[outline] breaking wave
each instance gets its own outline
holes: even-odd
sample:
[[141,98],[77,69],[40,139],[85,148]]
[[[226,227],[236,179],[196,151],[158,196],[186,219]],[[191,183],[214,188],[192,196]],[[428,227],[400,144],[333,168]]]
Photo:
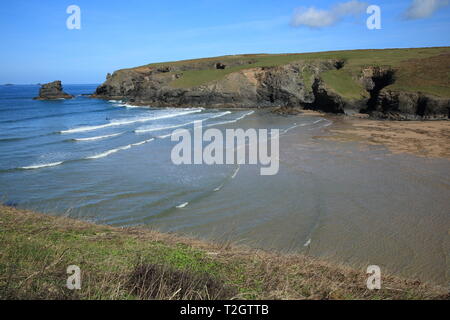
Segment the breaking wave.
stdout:
[[81,142],[86,141],[92,141],[104,139],[121,135],[123,132],[119,133],[113,134],[108,135],[98,136],[86,138],[77,138],[73,139],[73,141],[77,141]]
[[135,143],[124,146],[109,150],[105,152],[95,155],[84,158],[88,160],[103,158],[120,151],[129,149],[135,146],[137,146],[145,144],[150,142],[154,140],[154,138],[152,138],[150,139]]
[[96,155],[91,156],[81,159],[76,159],[57,162],[40,164],[33,165],[29,166],[21,167],[14,169],[3,170],[3,171],[26,170],[40,169],[43,168],[57,166],[62,164],[65,163],[73,162],[85,160],[90,160],[103,158],[120,151],[129,149],[133,147],[142,145],[150,142],[154,140],[154,138],[150,139],[131,144],[113,149],[107,151]]
[[240,170],[240,166],[238,166],[236,170],[234,172],[231,177],[231,179],[234,179],[236,177]]
[[211,124],[207,125],[207,127],[211,127],[213,126],[226,124],[230,123],[234,123],[241,120],[250,115],[254,113],[254,111],[250,111],[235,119],[229,121],[225,121]]
[[159,131],[187,126],[188,125],[193,124],[197,121],[204,121],[221,117],[231,113],[230,111],[226,111],[226,112],[219,113],[209,117],[207,117],[200,119],[181,124],[162,127],[143,128],[139,129],[139,128],[135,130],[135,133],[143,133]]
[[184,202],[186,203],[181,204],[175,207],[179,209],[184,208],[188,205],[189,205],[189,202]]
[[[206,127],[210,127],[214,126],[219,125],[230,123],[234,123],[245,118],[245,117],[254,113],[254,111],[251,111],[235,119],[228,121],[221,122],[217,123],[214,123],[206,125]],[[169,137],[173,134],[171,133],[169,134],[157,136],[158,139],[164,139]],[[195,122],[190,122],[192,123],[188,123],[181,125],[184,126],[194,123]],[[220,116],[216,116],[215,118],[219,117]],[[229,111],[225,113],[230,113]],[[222,116],[224,115],[219,115]],[[211,119],[210,117],[209,119]]]
[[41,168],[57,166],[62,164],[63,162],[62,160],[61,162],[47,163],[43,164],[39,164],[30,166],[21,167],[18,169],[28,170],[37,169]]
[[135,108],[142,108],[142,106],[137,106],[124,103],[115,103],[114,105],[117,107]]
[[92,131],[105,128],[132,124],[145,122],[163,119],[171,118],[185,115],[193,113],[197,113],[203,111],[203,109],[195,109],[193,110],[180,112],[176,113],[172,113],[158,116],[145,117],[129,120],[120,120],[112,121],[106,124],[93,126],[88,126],[76,128],[60,131],[61,134],[79,133],[80,132]]

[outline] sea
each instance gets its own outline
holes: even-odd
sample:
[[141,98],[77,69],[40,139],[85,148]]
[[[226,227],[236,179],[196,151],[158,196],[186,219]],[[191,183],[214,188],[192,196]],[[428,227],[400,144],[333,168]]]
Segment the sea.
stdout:
[[[359,142],[337,142],[326,138],[335,124],[343,121],[340,117],[313,115],[281,116],[259,109],[159,108],[151,106],[134,106],[122,101],[92,99],[87,96],[95,91],[97,85],[65,85],[64,90],[76,97],[70,100],[38,101],[31,99],[38,95],[39,85],[0,86],[0,197],[4,204],[54,215],[60,215],[120,227],[139,226],[217,241],[227,241],[248,246],[291,253],[300,253],[360,268],[362,273],[370,265],[379,265],[383,272],[418,278],[442,285],[449,285],[450,274],[450,161],[445,159],[433,159],[392,153],[383,146],[370,145]],[[216,128],[225,134],[226,129],[279,129],[279,172],[272,176],[262,176],[260,164],[174,164],[170,155],[178,142],[172,141],[171,134],[178,129],[193,131],[195,121],[202,121],[203,128]]]

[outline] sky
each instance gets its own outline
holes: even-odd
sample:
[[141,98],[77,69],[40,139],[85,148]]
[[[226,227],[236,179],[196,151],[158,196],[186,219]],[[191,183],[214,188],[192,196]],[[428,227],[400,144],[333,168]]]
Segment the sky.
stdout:
[[[1,48],[0,53],[0,83],[29,84],[62,80],[64,84],[95,84],[103,82],[107,73],[120,69],[158,62],[246,53],[291,53],[354,49],[450,46],[450,0],[402,0],[398,1],[378,0],[361,1],[355,0],[226,0],[129,0],[125,1],[85,0],[1,0],[0,5]],[[381,29],[368,29],[366,22],[370,15],[365,11],[370,4],[380,7]],[[65,11],[71,4],[80,7],[80,29],[69,29],[66,22],[71,15]]]

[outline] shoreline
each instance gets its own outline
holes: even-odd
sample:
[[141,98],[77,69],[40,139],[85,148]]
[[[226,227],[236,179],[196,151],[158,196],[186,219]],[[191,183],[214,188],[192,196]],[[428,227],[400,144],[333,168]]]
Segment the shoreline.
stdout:
[[264,111],[282,116],[297,116],[297,115],[330,117],[352,121],[370,121],[384,123],[450,123],[450,119],[437,119],[424,117],[420,119],[398,119],[374,116],[367,113],[361,113],[351,111],[350,113],[341,113],[325,112],[317,109],[298,107],[288,107],[284,106],[278,107],[273,106],[269,107],[263,105],[247,106],[238,106],[231,104],[222,103],[216,104],[199,105],[183,104],[177,104],[149,101],[130,101],[126,96],[99,96],[94,93],[84,95],[91,99],[95,99],[107,101],[117,101],[131,106],[138,107],[158,108],[165,109],[163,108],[187,109],[202,108],[206,110],[211,109],[236,110],[253,110]]
[[349,109],[356,113],[364,113],[379,119],[404,120],[449,120],[449,97],[448,76],[443,71],[450,62],[449,47],[421,49],[417,48],[374,51],[358,51],[346,50],[327,54],[318,52],[306,54],[282,55],[255,55],[215,57],[175,62],[164,62],[117,70],[107,75],[106,80],[96,90],[92,97],[107,99],[124,99],[133,104],[153,104],[157,106],[200,107],[231,108],[235,107],[244,108],[283,108],[289,113],[298,108],[312,109],[333,114],[345,114]]
[[[71,255],[78,250],[75,257],[88,265],[88,274],[96,279],[92,284],[90,292],[95,291],[100,280],[105,281],[114,274],[113,280],[120,279],[120,296],[108,296],[110,288],[101,293],[103,297],[124,299],[128,296],[138,299],[145,297],[130,291],[126,284],[141,265],[136,264],[142,251],[151,256],[143,259],[153,272],[162,265],[176,274],[187,272],[192,276],[190,265],[194,265],[194,278],[200,273],[228,293],[224,298],[256,299],[378,299],[439,298],[449,290],[441,288],[447,284],[423,278],[419,281],[388,275],[389,290],[376,294],[365,289],[365,270],[355,270],[356,263],[350,263],[354,267],[343,266],[339,260],[333,261],[329,258],[314,258],[300,254],[283,254],[279,248],[268,251],[238,246],[228,243],[218,243],[158,232],[143,228],[112,228],[64,218],[56,218],[30,212],[27,219],[13,219],[14,223],[5,223],[11,215],[23,215],[25,211],[0,206],[0,211],[8,211],[6,220],[0,213],[0,230],[5,231],[0,237],[7,250],[0,254],[0,265],[5,275],[12,274],[14,252],[19,252],[19,263],[25,265],[18,277],[12,276],[13,282],[7,283],[6,288],[17,286],[15,290],[6,292],[10,296],[19,298],[28,296],[29,291],[21,291],[20,286],[41,286],[33,271],[35,263],[43,270],[48,267],[51,272],[41,276],[54,279],[44,284],[63,298],[92,298],[91,292],[79,297],[65,291],[62,279],[66,278],[63,264],[54,269],[48,262],[49,255],[56,261],[68,251]],[[383,145],[401,146],[398,152],[422,155],[432,157],[438,146],[445,156],[450,121],[384,121],[358,118],[354,116],[337,115],[309,110],[300,110],[299,117],[283,114],[274,116],[284,124],[295,121],[301,117],[322,117],[333,122],[333,127],[317,126],[319,130],[305,135],[313,140],[325,139]],[[292,145],[301,144],[302,134],[300,130],[298,135],[294,132],[288,136]],[[272,113],[273,109],[244,108],[239,110],[252,110],[266,114]],[[297,155],[302,154],[300,145],[300,153],[287,153],[296,168]],[[419,140],[430,150],[426,155],[416,145]],[[325,143],[324,145],[347,149],[343,143]],[[279,231],[271,236],[287,233],[282,224],[278,224]],[[5,285],[0,278],[0,295],[4,294]],[[393,274],[401,275],[403,269],[392,268]],[[338,274],[343,284],[339,283],[332,274]],[[37,260],[28,265],[27,256]],[[97,273],[98,269],[113,270],[105,273]],[[175,289],[170,295],[156,296],[164,299],[174,294]],[[98,260],[111,261],[111,267]],[[29,277],[34,279],[29,283],[21,283]],[[421,277],[405,274],[406,278]],[[286,180],[280,180],[282,190]],[[87,262],[86,255],[95,262]],[[335,154],[329,148],[331,159]],[[271,283],[267,286],[262,284],[267,280]],[[169,257],[160,250],[170,252]],[[388,273],[388,267],[384,266],[384,272]],[[393,293],[392,288],[402,293]],[[68,259],[67,263],[78,263]],[[83,224],[79,229],[72,227]],[[32,292],[31,297],[40,293]],[[181,212],[187,220],[186,212]],[[129,208],[123,207],[122,213]],[[306,191],[311,188],[306,184]],[[199,213],[194,207],[193,212]],[[328,241],[324,246],[330,246]]]
[[349,116],[338,119],[341,121],[334,121],[333,126],[329,128],[330,135],[319,137],[327,140],[339,142],[358,142],[373,145],[380,145],[384,146],[393,154],[409,154],[420,157],[450,159],[450,121],[446,120],[422,121],[404,121],[382,120],[367,119]]
[[[367,276],[364,271],[299,254],[282,254],[277,252],[254,249],[229,243],[216,243],[159,232],[144,228],[121,228],[99,225],[64,217],[56,217],[0,205],[0,240],[4,249],[0,257],[0,266],[3,271],[0,280],[0,299],[176,299],[335,299],[339,300],[358,299],[449,299],[448,289],[416,280],[387,275],[382,276],[382,289],[371,291],[366,288]],[[83,274],[82,290],[71,291],[65,288],[66,271],[67,265],[79,265]],[[203,282],[207,292],[195,287],[194,283]],[[178,283],[180,275],[191,281],[187,283]],[[152,291],[155,281],[164,288]],[[143,268],[147,278],[142,278]]]

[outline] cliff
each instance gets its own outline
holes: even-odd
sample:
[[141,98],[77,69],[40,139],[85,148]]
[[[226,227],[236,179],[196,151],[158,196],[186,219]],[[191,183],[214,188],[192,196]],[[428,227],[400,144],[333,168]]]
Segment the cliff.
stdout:
[[450,47],[437,48],[366,50],[343,51],[299,54],[257,55],[241,55],[153,64],[129,69],[120,70],[108,75],[106,81],[98,87],[93,97],[107,99],[120,99],[139,105],[186,107],[243,108],[255,108],[278,107],[285,111],[291,108],[309,109],[335,113],[356,112],[369,114],[373,117],[386,119],[407,120],[423,119],[427,120],[446,119],[450,118],[450,83],[448,75],[450,68]]
[[34,98],[34,100],[46,100],[67,99],[71,99],[74,97],[64,92],[62,86],[61,81],[57,80],[46,84],[41,85],[40,91],[39,92],[39,96]]

